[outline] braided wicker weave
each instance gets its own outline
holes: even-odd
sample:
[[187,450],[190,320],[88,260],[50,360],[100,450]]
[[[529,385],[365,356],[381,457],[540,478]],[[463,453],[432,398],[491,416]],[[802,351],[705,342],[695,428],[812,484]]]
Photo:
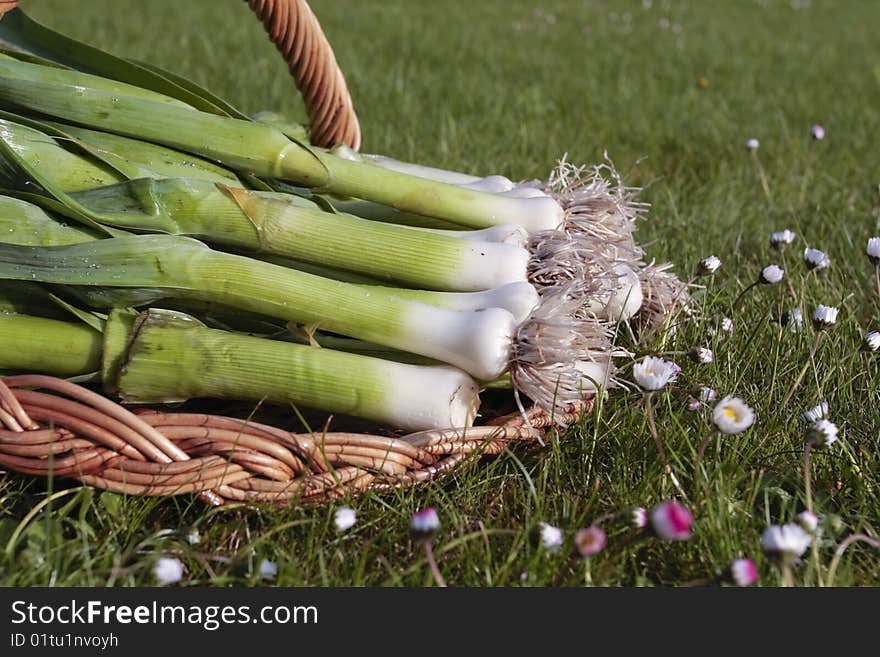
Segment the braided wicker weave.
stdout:
[[[518,413],[477,428],[426,431],[399,437],[349,433],[296,434],[255,422],[214,415],[147,411],[135,414],[99,394],[65,380],[41,375],[20,375],[0,380],[0,465],[31,475],[68,477],[96,487],[134,495],[163,496],[197,492],[212,505],[232,501],[285,504],[291,501],[328,501],[347,494],[424,482],[448,473],[477,456],[497,454],[512,443],[531,442],[553,424],[546,414],[532,410],[527,419]],[[590,402],[554,420],[570,423],[590,408]]]
[[[73,478],[91,486],[133,495],[160,496],[197,493],[208,503],[218,505],[231,501],[280,504],[328,501],[364,491],[412,485],[445,475],[485,455],[495,455],[514,443],[533,443],[557,424],[569,424],[593,407],[591,399],[552,418],[536,409],[499,418],[484,426],[423,432],[399,437],[346,432],[293,433],[260,423],[216,415],[143,411],[136,414],[84,387],[47,375],[20,375],[0,380],[0,466],[27,474]],[[317,144],[327,146],[343,143],[358,149],[361,131],[345,81],[317,20],[304,0],[247,0],[286,60],[305,101],[311,123],[311,138]],[[0,17],[18,4],[17,0],[0,0]]]

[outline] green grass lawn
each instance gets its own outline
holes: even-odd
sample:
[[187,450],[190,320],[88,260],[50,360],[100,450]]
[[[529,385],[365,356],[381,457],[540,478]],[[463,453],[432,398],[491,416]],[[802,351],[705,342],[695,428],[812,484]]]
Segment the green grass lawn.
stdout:
[[[778,585],[779,575],[761,553],[759,538],[766,525],[789,522],[805,507],[802,410],[827,398],[842,439],[813,456],[814,509],[824,517],[818,549],[794,573],[795,584],[820,584],[839,541],[854,531],[876,536],[880,525],[880,361],[856,350],[865,331],[880,329],[880,302],[864,247],[868,237],[880,234],[880,42],[875,38],[880,6],[872,0],[637,0],[520,1],[315,0],[314,5],[348,77],[364,133],[363,150],[450,168],[522,178],[544,177],[565,152],[573,161],[598,162],[606,152],[653,206],[638,234],[656,259],[674,261],[685,278],[699,259],[715,253],[725,264],[701,292],[699,320],[682,326],[672,340],[639,345],[639,355],[708,346],[715,351],[715,363],[700,366],[678,356],[683,373],[656,401],[657,426],[695,515],[693,538],[688,542],[631,541],[632,529],[608,523],[608,549],[586,563],[572,557],[572,534],[598,517],[632,506],[650,506],[676,495],[655,449],[639,393],[616,389],[594,414],[546,448],[508,453],[433,485],[341,501],[357,510],[358,525],[342,535],[333,526],[333,508],[208,508],[192,496],[157,500],[82,491],[21,522],[48,491],[46,481],[13,474],[0,475],[0,583],[8,585],[150,585],[158,556],[177,556],[186,564],[185,585],[260,584],[257,568],[263,558],[278,563],[277,583],[285,585],[424,585],[432,582],[423,554],[407,535],[411,512],[436,505],[443,525],[435,545],[441,571],[452,585],[678,585],[719,574],[738,556],[755,559],[764,585]],[[87,3],[27,0],[22,5],[38,20],[119,54],[144,59],[192,78],[250,112],[271,108],[301,118],[305,115],[280,59],[243,3],[236,0],[97,0]],[[768,247],[769,232],[787,227],[799,234],[788,254],[791,281],[808,317],[818,303],[841,307],[839,322],[827,335],[791,403],[781,402],[809,355],[814,332],[792,333],[776,320],[795,304],[784,284],[756,289],[746,296],[744,310],[729,311],[735,295],[779,255]],[[757,410],[757,424],[745,434],[710,441],[699,474],[694,471],[695,452],[711,428],[711,409],[687,411],[688,390],[702,384],[741,397]],[[879,553],[854,545],[841,561],[835,584],[880,585]],[[533,545],[529,532],[543,520],[566,531],[565,549],[552,554]],[[799,257],[805,246],[822,248],[833,261],[827,277],[808,273]],[[745,140],[756,137],[769,188],[766,196]],[[733,334],[715,330],[724,314],[734,317]],[[809,138],[814,122],[828,129],[823,142]],[[201,538],[194,546],[186,538],[194,528]]]

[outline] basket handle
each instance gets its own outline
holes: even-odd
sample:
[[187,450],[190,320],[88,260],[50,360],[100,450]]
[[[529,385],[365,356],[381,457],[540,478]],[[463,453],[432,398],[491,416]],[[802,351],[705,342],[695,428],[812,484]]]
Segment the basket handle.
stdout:
[[[268,34],[288,64],[292,77],[303,98],[310,121],[311,140],[316,146],[329,147],[344,143],[357,151],[360,147],[361,135],[359,123],[344,76],[318,20],[305,0],[245,0],[264,26]],[[19,0],[0,0],[0,18],[19,4]]]
[[270,37],[289,66],[291,74],[304,100],[311,126],[311,142],[318,146],[330,147],[339,144],[345,144],[355,150],[359,150],[361,139],[360,126],[344,76],[318,20],[305,0],[246,0],[253,11],[262,22]]

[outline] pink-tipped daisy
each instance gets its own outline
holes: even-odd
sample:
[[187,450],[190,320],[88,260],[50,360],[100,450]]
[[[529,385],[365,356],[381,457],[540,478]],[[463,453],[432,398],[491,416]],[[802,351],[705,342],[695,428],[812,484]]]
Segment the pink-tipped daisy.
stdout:
[[657,505],[651,510],[649,518],[651,528],[655,536],[663,540],[674,541],[688,540],[691,536],[691,529],[693,522],[693,516],[685,506],[675,501],[666,501]]
[[436,509],[432,507],[428,507],[414,513],[411,518],[410,529],[414,537],[419,538],[424,538],[429,537],[438,531],[440,527],[440,521]]
[[694,347],[688,351],[687,355],[693,362],[701,364],[711,364],[714,360],[714,355],[711,349],[704,347]]
[[805,530],[815,535],[819,523],[819,519],[817,515],[811,511],[807,510],[804,510],[796,516],[796,522]]
[[603,550],[606,545],[606,536],[604,531],[598,526],[589,526],[591,527],[579,529],[575,534],[574,541],[579,554],[585,559],[594,556]]
[[645,528],[648,524],[648,515],[647,510],[643,507],[634,507],[630,512],[630,522],[633,527],[638,528]]
[[746,558],[741,558],[733,561],[730,568],[730,573],[732,581],[738,586],[745,587],[755,583],[758,579],[758,572],[753,560]]

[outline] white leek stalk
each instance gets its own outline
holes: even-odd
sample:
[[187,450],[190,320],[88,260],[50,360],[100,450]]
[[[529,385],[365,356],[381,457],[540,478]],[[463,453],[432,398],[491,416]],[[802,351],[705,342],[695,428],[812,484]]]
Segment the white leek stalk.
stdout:
[[128,326],[119,327],[120,313],[112,313],[106,330],[104,384],[128,402],[149,403],[180,401],[196,397],[256,399],[292,404],[374,420],[400,429],[412,431],[471,426],[479,406],[477,383],[460,370],[447,366],[416,366],[360,355],[242,335],[209,328],[181,313],[150,309]]

